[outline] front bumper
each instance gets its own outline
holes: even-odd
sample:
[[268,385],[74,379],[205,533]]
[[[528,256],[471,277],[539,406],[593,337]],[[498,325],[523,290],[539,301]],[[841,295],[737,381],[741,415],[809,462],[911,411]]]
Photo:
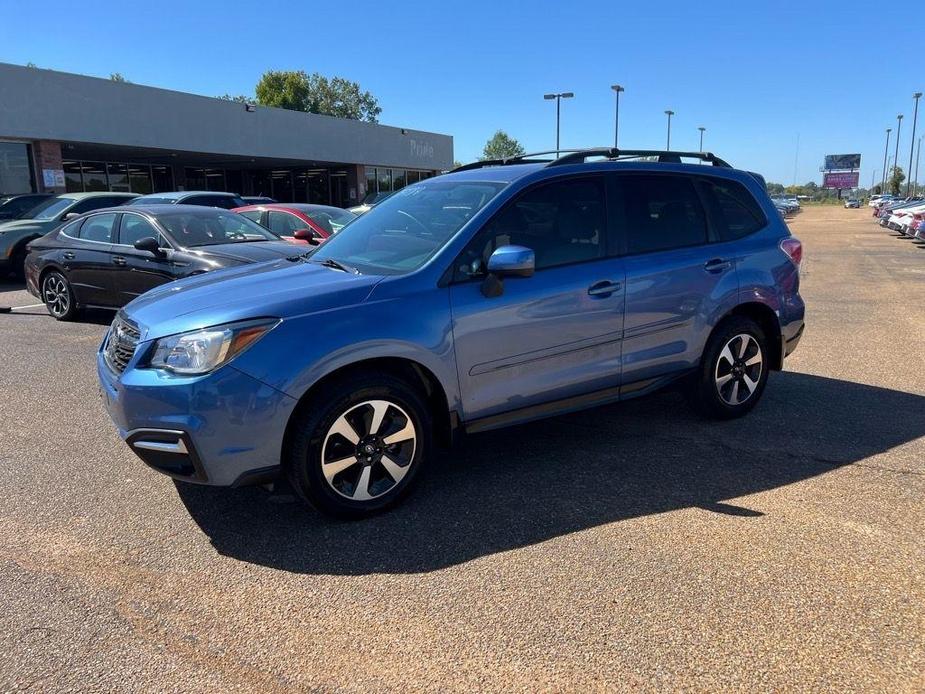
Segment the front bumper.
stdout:
[[157,370],[134,368],[140,356],[147,351],[150,343],[142,343],[122,374],[116,374],[108,367],[101,350],[96,357],[102,402],[122,437],[139,458],[155,470],[184,481],[220,486],[233,486],[271,478],[279,469],[283,438],[291,413],[297,403],[295,399],[227,365],[205,376],[178,378]]

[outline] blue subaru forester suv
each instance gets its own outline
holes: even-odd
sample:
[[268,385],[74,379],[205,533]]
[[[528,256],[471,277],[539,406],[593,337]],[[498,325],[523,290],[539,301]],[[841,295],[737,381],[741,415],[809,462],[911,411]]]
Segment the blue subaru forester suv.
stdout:
[[476,432],[637,396],[678,380],[699,410],[715,419],[742,416],[758,403],[769,376],[796,347],[803,331],[804,305],[799,293],[801,247],[775,210],[759,175],[735,169],[711,154],[593,149],[563,154],[479,162],[402,189],[316,249],[284,259],[184,279],[146,293],[119,311],[98,353],[98,370],[104,404],[130,448],[148,465],[181,481],[230,486],[286,479],[301,497],[326,513],[357,517],[385,509],[406,494],[437,446],[450,444],[456,432]]

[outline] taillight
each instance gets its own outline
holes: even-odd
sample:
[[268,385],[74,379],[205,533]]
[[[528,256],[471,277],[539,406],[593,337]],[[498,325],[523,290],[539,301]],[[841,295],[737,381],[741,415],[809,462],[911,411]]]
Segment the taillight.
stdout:
[[802,256],[802,244],[796,237],[789,237],[781,240],[779,245],[781,249],[791,260],[794,264],[798,266],[801,264]]

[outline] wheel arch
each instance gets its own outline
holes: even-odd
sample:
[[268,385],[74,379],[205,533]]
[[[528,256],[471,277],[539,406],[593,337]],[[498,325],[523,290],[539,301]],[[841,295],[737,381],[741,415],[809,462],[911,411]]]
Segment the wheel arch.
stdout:
[[782,370],[784,355],[780,323],[777,315],[771,307],[761,302],[747,302],[738,305],[723,316],[713,329],[714,333],[729,317],[744,317],[752,320],[759,325],[766,337],[769,361],[771,370]]
[[427,367],[419,362],[405,357],[372,357],[344,365],[329,372],[315,382],[302,395],[290,414],[282,441],[281,460],[285,460],[285,452],[288,448],[293,431],[293,424],[304,409],[310,407],[316,395],[328,385],[361,372],[371,372],[386,373],[402,380],[420,391],[433,415],[435,441],[444,446],[449,446],[452,442],[457,425],[455,413],[450,410],[448,397],[444,388],[437,376]]

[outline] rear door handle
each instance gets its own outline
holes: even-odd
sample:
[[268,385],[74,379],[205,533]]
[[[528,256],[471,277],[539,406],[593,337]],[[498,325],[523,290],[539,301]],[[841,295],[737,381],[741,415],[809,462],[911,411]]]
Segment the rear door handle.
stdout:
[[715,258],[708,261],[704,264],[704,268],[707,272],[718,273],[730,268],[732,264],[731,261],[720,258]]
[[67,251],[63,253],[63,258],[67,260],[71,260],[75,258],[75,253],[68,251]]
[[120,256],[115,256],[112,258],[112,262],[116,265],[122,266],[126,265],[126,260],[124,257]]
[[588,295],[593,296],[607,297],[620,290],[622,284],[618,282],[606,281],[606,280],[593,284],[587,291]]

